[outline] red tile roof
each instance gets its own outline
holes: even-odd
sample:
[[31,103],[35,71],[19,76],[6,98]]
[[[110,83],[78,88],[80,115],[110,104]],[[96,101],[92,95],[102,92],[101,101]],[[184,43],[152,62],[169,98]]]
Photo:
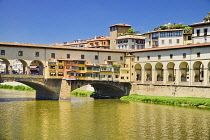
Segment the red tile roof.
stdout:
[[202,25],[206,25],[210,24],[210,22],[199,22],[201,23],[197,23],[189,25],[191,27],[199,26]]
[[120,24],[116,24],[108,27],[119,26],[125,26],[130,27],[132,26],[128,24],[118,23]]

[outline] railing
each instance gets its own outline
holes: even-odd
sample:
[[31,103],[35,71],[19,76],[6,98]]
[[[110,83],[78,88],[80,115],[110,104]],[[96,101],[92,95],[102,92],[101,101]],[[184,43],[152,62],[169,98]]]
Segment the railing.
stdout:
[[5,77],[16,78],[44,78],[44,75],[34,75],[20,74],[10,74],[12,75],[8,74],[0,74],[0,77],[5,78],[3,77],[7,78]]

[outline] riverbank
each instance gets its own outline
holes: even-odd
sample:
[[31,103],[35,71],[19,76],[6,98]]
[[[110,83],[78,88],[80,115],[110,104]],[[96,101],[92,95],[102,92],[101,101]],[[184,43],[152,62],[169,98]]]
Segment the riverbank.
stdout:
[[77,89],[73,91],[72,90],[71,94],[77,96],[85,96],[89,97],[91,95],[96,93],[92,91],[83,90],[79,89]]
[[8,89],[15,90],[28,91],[36,91],[32,88],[27,86],[21,85],[12,85],[0,84],[0,89]]
[[192,106],[201,107],[210,108],[210,98],[203,98],[187,97],[176,97],[160,96],[149,96],[143,95],[131,94],[133,95],[125,96],[124,96],[120,98],[121,100],[136,101],[144,102],[149,103],[163,104],[174,105],[188,106]]

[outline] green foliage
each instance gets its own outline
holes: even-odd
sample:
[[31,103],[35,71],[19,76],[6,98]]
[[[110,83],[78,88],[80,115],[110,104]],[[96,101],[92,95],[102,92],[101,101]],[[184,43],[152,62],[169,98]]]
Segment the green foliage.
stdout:
[[210,108],[210,99],[208,98],[204,98],[188,97],[175,97],[159,96],[153,96],[139,95],[133,94],[135,95],[124,96],[119,99],[123,100],[138,101],[140,101],[150,103],[166,104],[173,105],[179,105],[196,106],[202,106],[202,107],[204,106]]
[[134,29],[130,28],[128,29],[128,33],[135,33]]
[[169,26],[163,25],[161,25],[158,30],[172,29],[183,29],[187,27],[189,27],[189,26],[182,24],[174,24],[170,25],[167,25]]
[[85,96],[89,96],[93,94],[94,94],[96,93],[92,91],[80,90],[82,89],[77,89],[71,92],[72,96],[73,95]]
[[113,64],[113,68],[114,67],[120,68],[121,66],[121,64]]
[[0,89],[11,89],[15,90],[28,91],[36,91],[32,88],[27,86],[20,85],[14,86],[10,85],[6,85],[0,84]]
[[185,27],[184,29],[184,33],[192,33],[192,27]]

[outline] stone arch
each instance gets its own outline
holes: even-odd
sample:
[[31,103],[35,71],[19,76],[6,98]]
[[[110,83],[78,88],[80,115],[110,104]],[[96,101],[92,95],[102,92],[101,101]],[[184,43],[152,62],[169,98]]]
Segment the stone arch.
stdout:
[[145,81],[152,81],[152,65],[150,63],[146,63],[144,67],[145,71]]
[[174,71],[175,64],[173,62],[169,62],[167,65],[167,80],[168,82],[172,82],[175,81],[175,69]]
[[193,65],[193,75],[192,79],[193,77],[193,82],[202,82],[204,77],[204,66],[202,62],[200,61],[196,61]]
[[181,62],[179,66],[180,72],[181,83],[182,82],[187,82],[189,78],[189,66],[187,62]]
[[135,65],[135,81],[141,81],[142,69],[141,65],[138,63]]
[[10,62],[6,59],[4,58],[0,58],[0,73],[3,74],[9,74],[10,72],[10,68],[9,65],[10,67]]
[[29,68],[30,66],[30,74],[35,75],[44,75],[44,64],[39,60],[33,60],[30,64]]
[[15,59],[17,60],[13,61],[12,68],[12,74],[27,74],[27,67],[28,65],[26,61],[22,59]]
[[156,63],[155,67],[156,77],[156,81],[163,81],[163,64],[159,62],[157,63]]

